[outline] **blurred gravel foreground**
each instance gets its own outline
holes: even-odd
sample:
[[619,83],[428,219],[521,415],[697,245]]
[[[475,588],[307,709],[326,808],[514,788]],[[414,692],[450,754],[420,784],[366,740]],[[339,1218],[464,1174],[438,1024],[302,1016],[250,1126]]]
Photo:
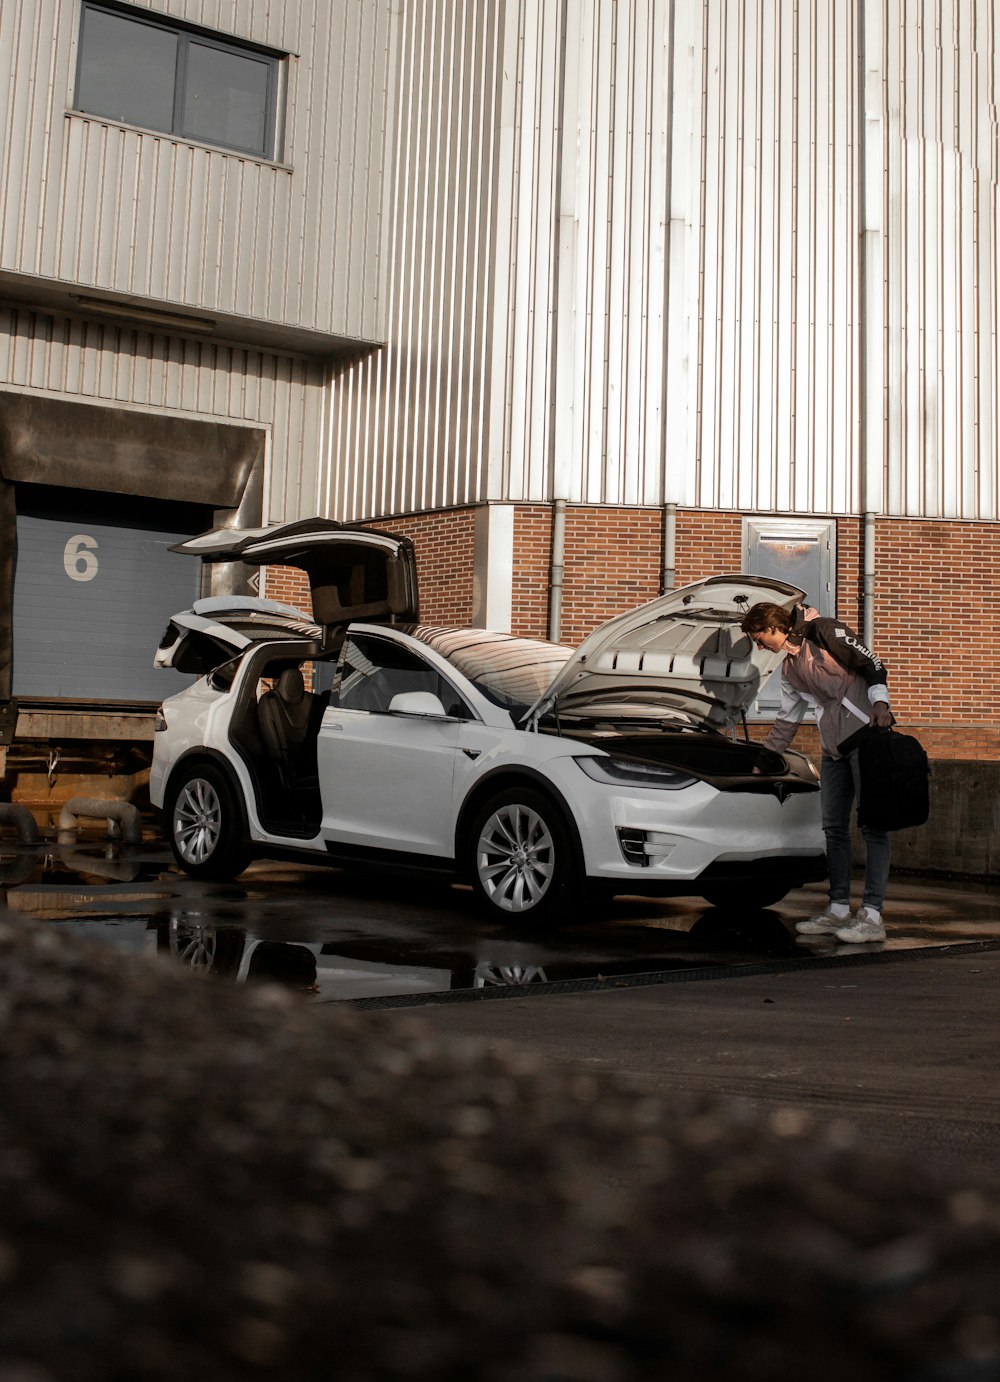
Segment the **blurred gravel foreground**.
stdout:
[[808,1378],[813,1382],[981,1382],[1000,1377],[1000,1207],[985,1190],[931,1181],[913,1168],[869,1158],[837,1124],[824,1130],[790,1108],[762,1120],[740,1104],[662,1106],[612,1080],[530,1067],[512,1054],[430,1040],[412,1019],[320,1009],[279,988],[228,989],[7,914],[0,915],[2,1062],[0,1138],[0,1382],[60,1382],[429,1379],[494,1382],[606,1382]]

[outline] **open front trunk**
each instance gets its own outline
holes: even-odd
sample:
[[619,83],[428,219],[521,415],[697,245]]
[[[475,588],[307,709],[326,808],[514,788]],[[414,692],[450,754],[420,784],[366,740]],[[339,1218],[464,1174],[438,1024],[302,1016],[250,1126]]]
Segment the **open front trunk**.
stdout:
[[675,768],[722,791],[777,795],[781,799],[793,793],[815,791],[818,785],[815,769],[805,756],[789,751],[779,754],[758,743],[734,740],[710,731],[604,729],[576,726],[568,727],[563,723],[560,734],[604,750],[617,759],[635,760]]

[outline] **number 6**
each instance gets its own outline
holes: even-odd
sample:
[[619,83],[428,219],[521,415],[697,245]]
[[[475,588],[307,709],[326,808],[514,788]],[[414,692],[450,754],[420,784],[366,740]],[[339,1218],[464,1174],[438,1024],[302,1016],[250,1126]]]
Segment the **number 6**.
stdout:
[[95,552],[98,546],[97,540],[85,534],[76,534],[67,541],[64,551],[63,563],[66,574],[72,580],[83,582],[92,580],[98,574],[99,564]]

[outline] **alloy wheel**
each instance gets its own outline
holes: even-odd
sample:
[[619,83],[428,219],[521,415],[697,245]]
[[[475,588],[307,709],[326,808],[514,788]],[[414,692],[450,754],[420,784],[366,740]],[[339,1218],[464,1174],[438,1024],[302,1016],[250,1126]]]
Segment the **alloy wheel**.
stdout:
[[219,796],[213,784],[199,776],[187,782],[178,795],[173,814],[173,827],[176,846],[184,861],[193,865],[199,865],[209,859],[219,844],[222,827],[222,811]]
[[479,836],[476,853],[476,869],[483,891],[494,905],[506,912],[519,913],[530,911],[539,905],[551,885],[555,864],[555,847],[552,835],[544,819],[534,810],[518,802],[512,802],[501,806],[486,819]]

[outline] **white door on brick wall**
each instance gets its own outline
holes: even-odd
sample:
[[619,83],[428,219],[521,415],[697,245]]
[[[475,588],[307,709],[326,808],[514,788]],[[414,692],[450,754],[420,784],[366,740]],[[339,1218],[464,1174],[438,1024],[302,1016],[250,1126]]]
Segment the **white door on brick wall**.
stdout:
[[165,510],[154,502],[81,492],[69,499],[27,498],[19,490],[13,610],[13,690],[15,697],[110,701],[158,701],[190,683],[191,677],[152,667],[152,658],[170,615],[189,606],[198,594],[200,562],[167,550],[207,525],[201,513],[178,531],[176,506]]
[[[744,522],[744,568],[747,573],[781,580],[804,591],[808,602],[824,616],[834,616],[836,612],[836,525],[834,520],[787,518],[746,518]],[[780,702],[780,667],[762,686],[750,716],[774,718]]]

